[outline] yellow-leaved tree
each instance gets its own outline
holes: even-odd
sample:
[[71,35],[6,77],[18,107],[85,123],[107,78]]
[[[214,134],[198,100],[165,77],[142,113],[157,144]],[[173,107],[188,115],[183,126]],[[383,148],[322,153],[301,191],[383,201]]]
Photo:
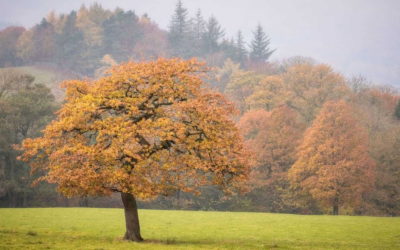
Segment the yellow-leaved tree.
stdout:
[[334,72],[330,66],[322,64],[317,65],[305,64],[298,64],[300,65],[295,65],[289,68],[282,76],[286,91],[285,95],[285,104],[295,110],[303,117],[306,122],[311,123],[325,102],[333,100],[337,100],[345,96],[349,95],[349,89],[345,84],[345,78],[339,74]]
[[354,113],[351,106],[342,100],[340,101],[330,101],[325,104],[311,126],[306,132],[302,143],[299,148],[298,156],[297,160],[289,171],[289,177],[293,186],[299,188],[308,193],[323,206],[332,208],[332,213],[336,216],[339,212],[339,207],[345,205],[349,207],[360,204],[363,194],[373,187],[375,175],[375,164],[368,152],[368,136],[366,132],[356,121],[353,117]]
[[21,159],[30,163],[33,171],[40,171],[44,174],[39,180],[57,184],[60,192],[68,196],[83,195],[108,195],[114,192],[120,192],[125,209],[126,229],[124,240],[142,241],[135,197],[144,199],[169,194],[178,190],[189,192],[197,192],[198,187],[206,185],[215,185],[230,191],[241,189],[243,181],[247,178],[250,165],[239,133],[230,117],[236,110],[222,95],[208,91],[203,86],[202,75],[208,70],[203,64],[193,60],[184,61],[179,59],[159,59],[152,62],[128,62],[112,68],[107,76],[93,81],[66,81],[66,102],[58,112],[56,119],[47,126],[42,137],[25,140],[21,147],[23,151]]

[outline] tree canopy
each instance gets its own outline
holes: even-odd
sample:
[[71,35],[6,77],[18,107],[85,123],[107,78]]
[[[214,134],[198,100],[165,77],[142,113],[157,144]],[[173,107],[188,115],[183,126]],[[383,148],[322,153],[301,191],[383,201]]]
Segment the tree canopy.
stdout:
[[[203,64],[193,60],[185,61],[177,59],[160,59],[153,62],[129,62],[112,68],[107,76],[95,81],[66,81],[66,102],[57,114],[57,118],[47,126],[42,137],[25,140],[22,145],[24,152],[21,158],[30,163],[34,171],[43,170],[44,176],[39,179],[58,184],[59,191],[68,196],[81,195],[105,195],[115,192],[121,192],[124,198],[127,194],[140,198],[150,198],[162,194],[167,195],[174,191],[198,192],[196,188],[207,185],[217,185],[228,191],[241,187],[241,183],[246,179],[249,171],[249,161],[239,133],[230,117],[236,110],[221,94],[213,93],[202,87],[203,83],[201,75],[208,70]],[[137,238],[125,237],[128,239],[141,240],[140,234]]]
[[49,88],[41,84],[35,84],[33,76],[14,70],[8,70],[2,69],[0,72],[0,199],[0,206],[3,200],[9,201],[9,206],[26,206],[28,201],[36,198],[30,184],[31,180],[27,166],[15,160],[18,153],[13,149],[12,145],[20,143],[24,138],[36,136],[43,127],[52,118],[55,107],[54,101],[54,97],[51,93]]
[[297,186],[304,191],[309,193],[324,206],[329,206],[333,208],[333,214],[338,214],[340,205],[355,206],[362,200],[363,194],[372,188],[374,184],[375,172],[375,163],[372,158],[368,155],[368,135],[353,117],[352,108],[344,101],[329,101],[324,106],[310,128],[306,131],[304,140],[299,149],[297,160],[289,171],[289,176],[294,186]]
[[239,181],[246,177],[248,170],[241,140],[233,121],[228,118],[234,111],[234,107],[219,94],[208,92],[200,87],[204,83],[198,74],[206,70],[203,65],[193,60],[187,61],[159,59],[157,62],[127,63],[112,69],[110,75],[95,81],[68,81],[63,84],[67,89],[66,103],[58,112],[57,119],[48,125],[44,132],[43,137],[25,140],[23,144],[24,153],[22,159],[31,160],[34,169],[43,169],[49,172],[41,179],[59,184],[59,190],[69,196],[79,194],[108,194],[113,191],[127,192],[141,198],[146,198],[166,193],[171,190],[180,189],[191,191],[199,185],[214,184],[225,186],[230,182]]

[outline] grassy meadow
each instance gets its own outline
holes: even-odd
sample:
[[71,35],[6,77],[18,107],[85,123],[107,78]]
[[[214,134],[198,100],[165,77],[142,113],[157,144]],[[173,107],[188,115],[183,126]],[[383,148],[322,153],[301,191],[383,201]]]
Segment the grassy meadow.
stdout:
[[29,208],[13,209],[1,208],[0,213],[0,249],[161,249],[400,249],[400,218],[344,216],[314,216],[264,213],[184,211],[150,210],[139,210],[141,220],[142,234],[146,241],[142,243],[134,243],[121,240],[124,230],[123,209],[85,208]]
[[64,91],[60,87],[60,83],[65,79],[71,78],[67,74],[50,69],[41,67],[33,66],[21,66],[23,67],[18,67],[0,68],[0,71],[9,70],[14,70],[18,72],[31,75],[35,78],[33,83],[38,83],[43,84],[50,88],[52,92],[58,101],[62,100],[64,96]]

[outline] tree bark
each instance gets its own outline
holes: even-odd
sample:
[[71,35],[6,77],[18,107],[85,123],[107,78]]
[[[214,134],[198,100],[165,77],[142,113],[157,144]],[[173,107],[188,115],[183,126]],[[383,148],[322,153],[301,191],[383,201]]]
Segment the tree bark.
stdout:
[[332,211],[333,215],[338,215],[339,213],[339,198],[337,197],[335,197],[333,206],[333,210]]
[[137,242],[143,241],[143,239],[140,234],[140,229],[138,213],[137,206],[135,198],[132,194],[126,193],[121,193],[122,203],[123,201],[124,207],[125,216],[126,228],[126,232],[124,236],[124,240],[136,241]]
[[80,197],[79,200],[79,206],[82,207],[88,207],[89,205],[89,200],[87,196],[82,196],[84,197]]

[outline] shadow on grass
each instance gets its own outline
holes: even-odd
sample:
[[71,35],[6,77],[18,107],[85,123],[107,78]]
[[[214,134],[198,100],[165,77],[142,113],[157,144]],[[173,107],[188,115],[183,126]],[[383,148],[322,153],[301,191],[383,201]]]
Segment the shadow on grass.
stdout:
[[269,249],[276,249],[282,247],[277,244],[270,242],[269,243],[263,242],[265,243],[259,242],[250,242],[234,240],[206,240],[208,239],[200,240],[179,240],[175,238],[168,238],[163,240],[155,239],[149,239],[137,244],[155,244],[168,246],[167,245],[173,246],[180,247],[188,245],[195,245],[203,249],[213,248],[218,247],[232,249],[252,249],[256,248]]
[[[218,243],[216,241],[212,241],[204,240],[203,241],[199,240],[191,240],[193,241],[187,240],[180,240],[176,238],[169,238],[165,239],[145,239],[144,241],[137,243],[140,244],[151,244],[170,245],[210,245]],[[131,241],[122,240],[125,242],[129,242]]]
[[[142,242],[136,242],[124,240],[120,237],[105,236],[95,235],[88,233],[67,232],[47,231],[20,230],[0,229],[0,240],[2,237],[18,239],[19,245],[14,249],[35,248],[48,248],[52,249],[63,248],[74,248],[77,244],[90,245],[95,249],[106,249],[117,242],[130,245],[132,242],[132,247],[136,247],[140,248],[140,245],[146,246],[152,249],[155,248],[164,246],[166,247],[184,249],[191,246],[206,249],[218,247],[235,249],[240,248],[250,249],[253,248],[266,247],[269,249],[274,248],[278,248],[278,244],[254,242],[244,240],[226,239],[214,239],[210,238],[196,239],[185,239],[175,237],[161,238],[152,238],[146,239]],[[0,245],[0,249],[12,247],[15,242],[13,240]],[[41,247],[35,246],[39,244]]]

